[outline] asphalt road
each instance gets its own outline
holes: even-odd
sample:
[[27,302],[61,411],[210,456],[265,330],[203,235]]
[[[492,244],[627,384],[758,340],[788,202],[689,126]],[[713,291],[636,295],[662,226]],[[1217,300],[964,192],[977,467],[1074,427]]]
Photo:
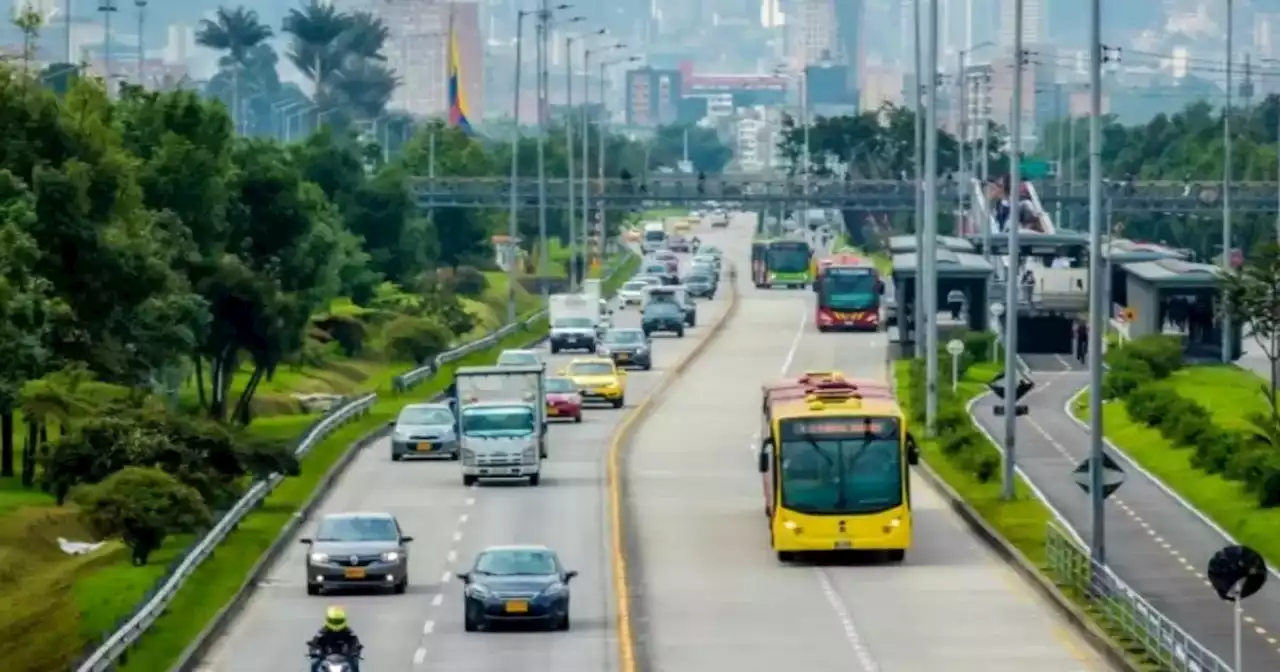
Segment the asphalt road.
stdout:
[[[1143,473],[1119,458],[1115,459],[1126,471],[1126,481],[1107,503],[1106,539],[1108,564],[1135,591],[1194,638],[1230,664],[1234,655],[1230,608],[1208,585],[1204,572],[1212,555],[1228,543],[1223,536],[1162,490]],[[1030,414],[1017,420],[1017,462],[1024,473],[1083,538],[1088,539],[1092,529],[1089,499],[1072,480],[1071,471],[1089,454],[1089,434],[1066,414],[1064,406],[1088,381],[1087,373],[1032,374],[1038,386],[1024,398]],[[1245,670],[1280,669],[1280,587],[1273,578],[1260,592],[1244,601],[1246,619],[1242,644]],[[1003,445],[1004,422],[992,414],[993,398],[985,398],[974,406],[976,419]]]
[[[663,403],[643,425],[629,450],[625,476],[633,545],[640,550],[629,561],[637,612],[638,648],[648,670],[660,672],[758,671],[808,669],[902,672],[1074,672],[1109,669],[1023,581],[976,538],[921,478],[911,478],[917,538],[903,565],[850,564],[780,565],[770,549],[756,456],[761,382],[807,370],[837,368],[857,377],[887,377],[885,334],[819,334],[811,324],[812,292],[792,290],[755,290],[743,274],[739,312],[717,342],[666,394]],[[726,246],[732,258],[747,259],[750,239],[734,230]]]
[[[541,487],[484,484],[465,488],[456,462],[391,462],[386,440],[367,448],[358,456],[324,503],[321,513],[360,511],[389,512],[397,516],[407,533],[415,537],[410,552],[410,588],[405,595],[352,595],[309,597],[305,593],[304,546],[297,544],[272,569],[244,612],[206,659],[202,669],[232,672],[275,672],[305,668],[305,643],[321,625],[326,606],[341,605],[366,648],[363,670],[430,669],[485,672],[509,671],[602,672],[616,667],[616,629],[608,554],[607,503],[604,469],[607,447],[623,416],[647,397],[664,374],[708,334],[708,326],[725,313],[724,295],[700,304],[699,325],[680,339],[667,335],[654,335],[654,370],[629,373],[626,409],[591,408],[581,424],[554,424]],[[540,542],[558,551],[568,568],[581,572],[572,585],[572,631],[464,633],[462,622],[462,591],[455,574],[466,569],[477,552],[489,545]],[[639,326],[635,309],[616,315],[617,326]],[[546,356],[553,372],[576,355]],[[314,521],[300,536],[310,535]]]

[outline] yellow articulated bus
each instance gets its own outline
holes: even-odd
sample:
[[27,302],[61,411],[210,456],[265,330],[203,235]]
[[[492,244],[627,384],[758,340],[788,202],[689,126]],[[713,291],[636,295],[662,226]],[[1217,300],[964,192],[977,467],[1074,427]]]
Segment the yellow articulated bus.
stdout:
[[892,562],[902,561],[913,540],[908,466],[918,463],[918,449],[906,426],[906,418],[886,382],[849,379],[837,371],[809,372],[799,377],[763,385],[763,438],[758,457],[763,480],[771,544],[781,562],[792,562],[800,552],[880,551]]

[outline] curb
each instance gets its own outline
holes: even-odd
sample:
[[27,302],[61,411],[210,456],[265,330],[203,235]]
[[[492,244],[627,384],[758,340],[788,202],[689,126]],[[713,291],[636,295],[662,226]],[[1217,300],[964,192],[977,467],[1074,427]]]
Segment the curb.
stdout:
[[617,630],[620,672],[649,672],[646,655],[637,655],[637,650],[632,603],[632,590],[628,570],[629,557],[636,555],[633,551],[639,545],[629,532],[634,527],[626,523],[631,519],[625,506],[625,489],[622,476],[624,452],[629,451],[632,442],[645,421],[661,406],[665,390],[681,378],[686,371],[719,337],[738,312],[740,295],[736,265],[729,262],[726,280],[729,284],[729,305],[704,338],[672,368],[639,406],[625,419],[612,438],[609,448],[607,475],[610,504],[613,588],[617,614]]
[[933,488],[947,499],[952,510],[960,516],[975,535],[980,539],[1044,598],[1072,625],[1105,660],[1117,669],[1132,672],[1141,672],[1141,668],[1132,661],[1121,648],[1052,582],[1047,579],[1020,551],[1008,542],[982,518],[980,514],[971,506],[925,462],[921,461],[916,470]]

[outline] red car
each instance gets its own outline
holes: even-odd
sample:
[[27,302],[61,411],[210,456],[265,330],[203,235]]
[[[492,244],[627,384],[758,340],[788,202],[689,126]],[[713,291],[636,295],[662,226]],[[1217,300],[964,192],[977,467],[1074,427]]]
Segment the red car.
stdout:
[[576,423],[582,422],[583,400],[572,380],[568,378],[550,377],[546,379],[546,406],[548,419],[571,419]]

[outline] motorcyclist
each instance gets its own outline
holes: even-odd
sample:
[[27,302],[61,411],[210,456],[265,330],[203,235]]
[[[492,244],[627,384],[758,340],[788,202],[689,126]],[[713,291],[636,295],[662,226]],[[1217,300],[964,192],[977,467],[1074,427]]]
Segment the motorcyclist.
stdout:
[[699,238],[697,236],[693,236],[691,243],[692,252],[696,253],[699,248],[701,243]]
[[326,656],[335,654],[346,655],[351,672],[359,672],[358,660],[363,647],[353,630],[349,627],[345,611],[340,607],[334,606],[327,609],[324,626],[308,643],[312,660],[312,672],[319,672]]

